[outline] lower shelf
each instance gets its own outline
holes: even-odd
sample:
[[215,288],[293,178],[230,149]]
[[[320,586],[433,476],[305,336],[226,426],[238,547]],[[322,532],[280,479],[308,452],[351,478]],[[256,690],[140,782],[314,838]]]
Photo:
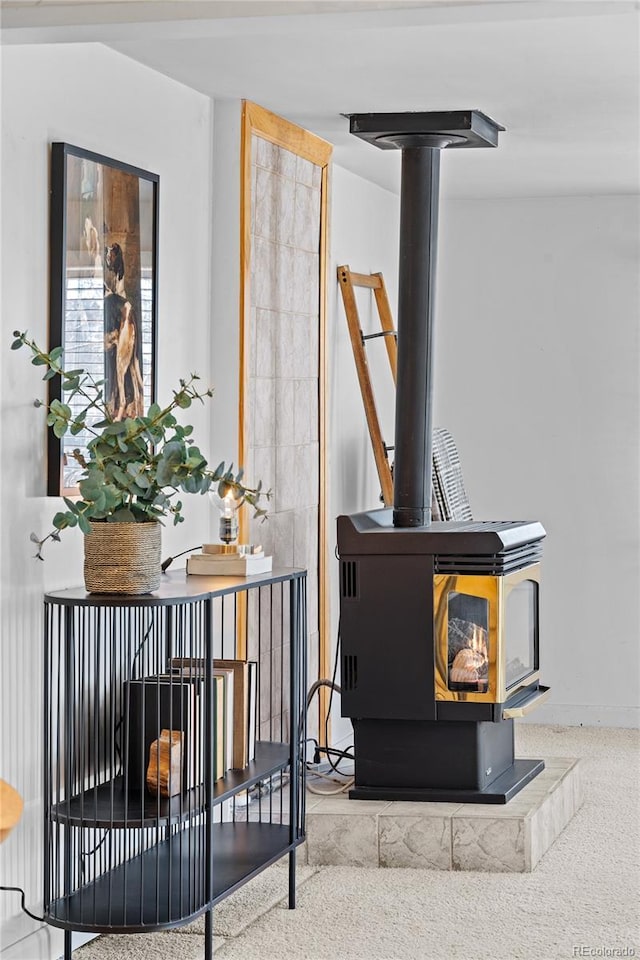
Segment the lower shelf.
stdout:
[[[290,844],[290,827],[271,823],[223,823],[213,825],[212,899],[207,902],[204,885],[205,869],[205,851],[204,832],[201,826],[181,831],[76,891],[68,897],[53,901],[45,913],[48,923],[62,928],[100,933],[119,933],[150,932],[186,923],[223,898],[232,890],[295,847],[302,838]],[[287,888],[283,872],[283,897]]]

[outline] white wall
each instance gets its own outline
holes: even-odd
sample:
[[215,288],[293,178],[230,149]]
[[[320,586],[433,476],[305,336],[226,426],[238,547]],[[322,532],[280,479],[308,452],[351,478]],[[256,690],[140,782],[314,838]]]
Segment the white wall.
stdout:
[[240,160],[242,105],[240,99],[214,101],[213,156],[212,286],[212,325],[213,329],[212,364],[216,411],[225,414],[215,419],[213,438],[215,457],[214,467],[222,460],[238,465],[238,437],[239,433],[238,400],[240,393],[239,370],[240,317],[239,308],[240,282]]
[[[82,582],[82,541],[77,531],[67,531],[61,544],[48,544],[46,563],[35,562],[29,531],[48,531],[59,501],[45,497],[45,429],[43,412],[33,409],[32,398],[45,395],[38,371],[29,364],[26,352],[9,353],[11,331],[27,329],[43,345],[48,338],[48,144],[53,140],[66,141],[160,174],[158,368],[158,397],[167,397],[177,378],[196,370],[206,383],[211,377],[211,156],[212,102],[207,98],[98,44],[2,48],[2,321],[0,342],[2,457],[0,462],[1,570],[1,739],[0,776],[13,784],[26,800],[24,819],[2,847],[2,884],[25,886],[28,904],[37,905],[42,894],[41,721],[42,592]],[[163,531],[163,555],[172,554],[208,537],[210,512],[205,498],[187,498],[185,524]],[[204,408],[196,404],[188,413],[204,452],[208,447],[212,423],[220,408],[220,397]],[[19,899],[6,893],[0,896],[2,916],[18,914]],[[9,943],[5,926],[1,940]]]
[[541,519],[546,529],[541,600],[541,657],[543,681],[552,687],[552,700],[531,717],[534,722],[630,725],[637,723],[640,697],[638,584],[640,569],[639,480],[640,396],[638,324],[640,301],[640,197],[613,197],[532,199],[444,204],[441,210],[438,303],[436,334],[436,423],[449,428],[457,441],[474,516],[485,519]]
[[[394,317],[397,302],[399,204],[397,196],[334,164],[331,177],[330,259],[328,285],[329,446],[328,483],[329,490],[328,529],[331,612],[331,637],[332,665],[335,652],[339,615],[338,562],[335,558],[336,516],[380,507],[380,487],[369,437],[341,295],[336,278],[337,267],[346,264],[356,273],[383,272]],[[391,444],[394,428],[394,390],[384,343],[381,339],[369,341],[368,353],[379,416],[385,440]],[[366,333],[381,329],[371,290],[358,290],[357,296],[360,319]],[[337,742],[351,736],[351,722],[340,717],[339,697],[335,697],[332,711],[332,740]]]

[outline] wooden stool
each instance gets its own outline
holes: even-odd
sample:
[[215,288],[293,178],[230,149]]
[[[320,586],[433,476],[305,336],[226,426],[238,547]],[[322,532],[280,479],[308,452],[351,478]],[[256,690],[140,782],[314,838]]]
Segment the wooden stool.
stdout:
[[21,817],[23,809],[23,801],[19,794],[14,788],[4,781],[0,779],[0,844],[4,841],[19,821]]

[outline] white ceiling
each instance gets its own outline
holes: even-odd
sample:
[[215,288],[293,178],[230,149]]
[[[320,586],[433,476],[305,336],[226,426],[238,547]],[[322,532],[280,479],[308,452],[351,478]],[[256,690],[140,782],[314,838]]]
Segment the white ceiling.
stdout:
[[399,187],[399,153],[381,151],[349,135],[345,112],[480,108],[507,128],[497,150],[452,151],[442,160],[444,195],[469,198],[558,195],[627,194],[639,192],[640,5],[630,0],[438,0],[366,0],[333,2],[294,0],[183,0],[179,3],[126,0],[108,3],[25,1],[2,4],[3,43],[101,40],[130,57],[213,97],[251,99],[321,135],[335,145],[334,161],[394,191]]

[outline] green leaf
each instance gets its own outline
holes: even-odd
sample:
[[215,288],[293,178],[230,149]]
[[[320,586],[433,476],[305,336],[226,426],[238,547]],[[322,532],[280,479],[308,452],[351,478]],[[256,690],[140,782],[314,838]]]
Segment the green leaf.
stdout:
[[192,476],[188,476],[181,484],[182,488],[186,493],[190,493],[194,494],[198,492],[198,486],[196,478]]
[[68,514],[61,512],[57,512],[53,518],[53,524],[55,528],[59,530],[64,529],[69,525]]
[[53,432],[55,436],[60,439],[66,435],[68,426],[66,421],[59,419],[55,419],[53,426]]
[[178,440],[173,440],[166,443],[163,448],[160,455],[157,466],[158,485],[163,486],[171,482],[172,477],[176,467],[182,463],[185,455],[185,446],[183,442]]
[[104,428],[104,434],[107,436],[116,436],[125,433],[127,428],[124,421],[120,421],[113,423],[109,423],[109,425]]
[[14,350],[21,348],[23,344],[22,340],[18,339],[17,339],[13,341],[11,345],[11,349]]
[[108,522],[117,523],[132,522],[136,522],[136,518],[130,509],[122,508],[117,510],[108,518]]
[[125,489],[127,489],[130,483],[130,476],[123,470],[121,465],[117,463],[110,463],[106,472],[110,480],[111,480],[119,486]]
[[34,356],[31,361],[33,365],[47,365],[47,361],[46,358],[38,354],[38,355]]
[[[64,404],[58,399],[53,399],[50,405],[50,411],[57,416],[61,416],[70,415],[70,408]],[[65,415],[65,410],[69,412]]]
[[79,527],[83,534],[87,534],[91,533],[92,528],[90,522],[84,514],[80,514],[78,517],[78,523]]
[[89,476],[88,478],[80,481],[79,488],[83,498],[87,501],[92,502],[101,494],[102,485],[94,476]]
[[62,346],[56,346],[50,351],[49,356],[49,360],[55,361],[59,359],[63,354],[63,350]]

